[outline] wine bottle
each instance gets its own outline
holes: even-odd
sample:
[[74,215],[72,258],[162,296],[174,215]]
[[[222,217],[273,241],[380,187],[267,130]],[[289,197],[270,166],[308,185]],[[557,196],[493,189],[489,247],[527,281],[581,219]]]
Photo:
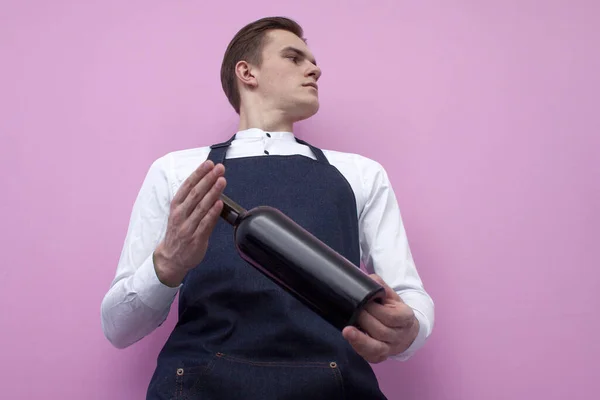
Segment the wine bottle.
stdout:
[[278,209],[268,206],[261,206],[247,210],[226,196],[222,194],[223,208],[220,216],[234,227],[234,243],[240,257],[335,327],[340,330],[349,325],[357,325],[357,315],[369,301],[378,301],[385,296],[384,288],[351,262],[310,233]]

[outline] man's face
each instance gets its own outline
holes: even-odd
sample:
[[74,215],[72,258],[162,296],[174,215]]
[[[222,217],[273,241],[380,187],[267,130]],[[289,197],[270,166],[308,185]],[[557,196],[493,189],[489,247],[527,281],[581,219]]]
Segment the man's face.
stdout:
[[310,117],[318,111],[319,105],[316,83],[322,73],[316,65],[314,57],[303,40],[290,32],[282,30],[268,31],[263,50],[261,67],[256,70],[257,89],[267,106],[284,111],[285,114],[295,120],[302,120]]

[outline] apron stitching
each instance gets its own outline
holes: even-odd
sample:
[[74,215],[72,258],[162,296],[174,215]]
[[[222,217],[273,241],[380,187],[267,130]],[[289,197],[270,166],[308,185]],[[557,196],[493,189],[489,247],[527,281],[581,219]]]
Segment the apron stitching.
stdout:
[[283,367],[306,368],[331,368],[329,363],[325,362],[299,362],[297,363],[281,361],[256,361],[246,360],[226,355],[220,352],[216,354],[217,357],[234,362],[253,365],[258,366],[279,366]]
[[331,368],[334,375],[339,385],[339,388],[341,392],[342,397],[340,398],[344,399],[345,398],[344,389],[343,378],[341,374],[341,371],[338,364],[338,366],[335,367],[337,368]]

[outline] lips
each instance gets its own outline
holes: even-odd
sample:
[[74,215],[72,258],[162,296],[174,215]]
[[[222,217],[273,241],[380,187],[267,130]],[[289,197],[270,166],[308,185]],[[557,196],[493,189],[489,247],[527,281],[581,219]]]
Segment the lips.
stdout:
[[316,89],[317,91],[318,89],[318,85],[315,83],[311,83],[313,82],[305,84],[302,86],[308,87],[312,87]]

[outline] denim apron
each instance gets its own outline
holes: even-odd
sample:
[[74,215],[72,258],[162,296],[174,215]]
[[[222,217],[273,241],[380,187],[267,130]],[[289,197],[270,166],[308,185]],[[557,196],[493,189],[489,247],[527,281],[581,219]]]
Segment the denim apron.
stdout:
[[[242,259],[234,248],[233,228],[221,219],[212,233],[205,259],[187,275],[179,292],[179,320],[158,357],[157,366],[147,391],[147,399],[243,399],[247,400],[294,399],[312,400],[349,399],[385,399],[371,366],[353,350],[341,333]],[[328,162],[322,151],[301,140],[296,141],[310,147],[317,160],[301,155],[281,156],[277,155],[224,159],[234,135],[229,141],[211,146],[210,161],[225,164],[227,184],[225,194],[247,209],[262,205],[274,206],[359,267],[360,260],[359,240],[356,201],[351,186],[339,171]]]

